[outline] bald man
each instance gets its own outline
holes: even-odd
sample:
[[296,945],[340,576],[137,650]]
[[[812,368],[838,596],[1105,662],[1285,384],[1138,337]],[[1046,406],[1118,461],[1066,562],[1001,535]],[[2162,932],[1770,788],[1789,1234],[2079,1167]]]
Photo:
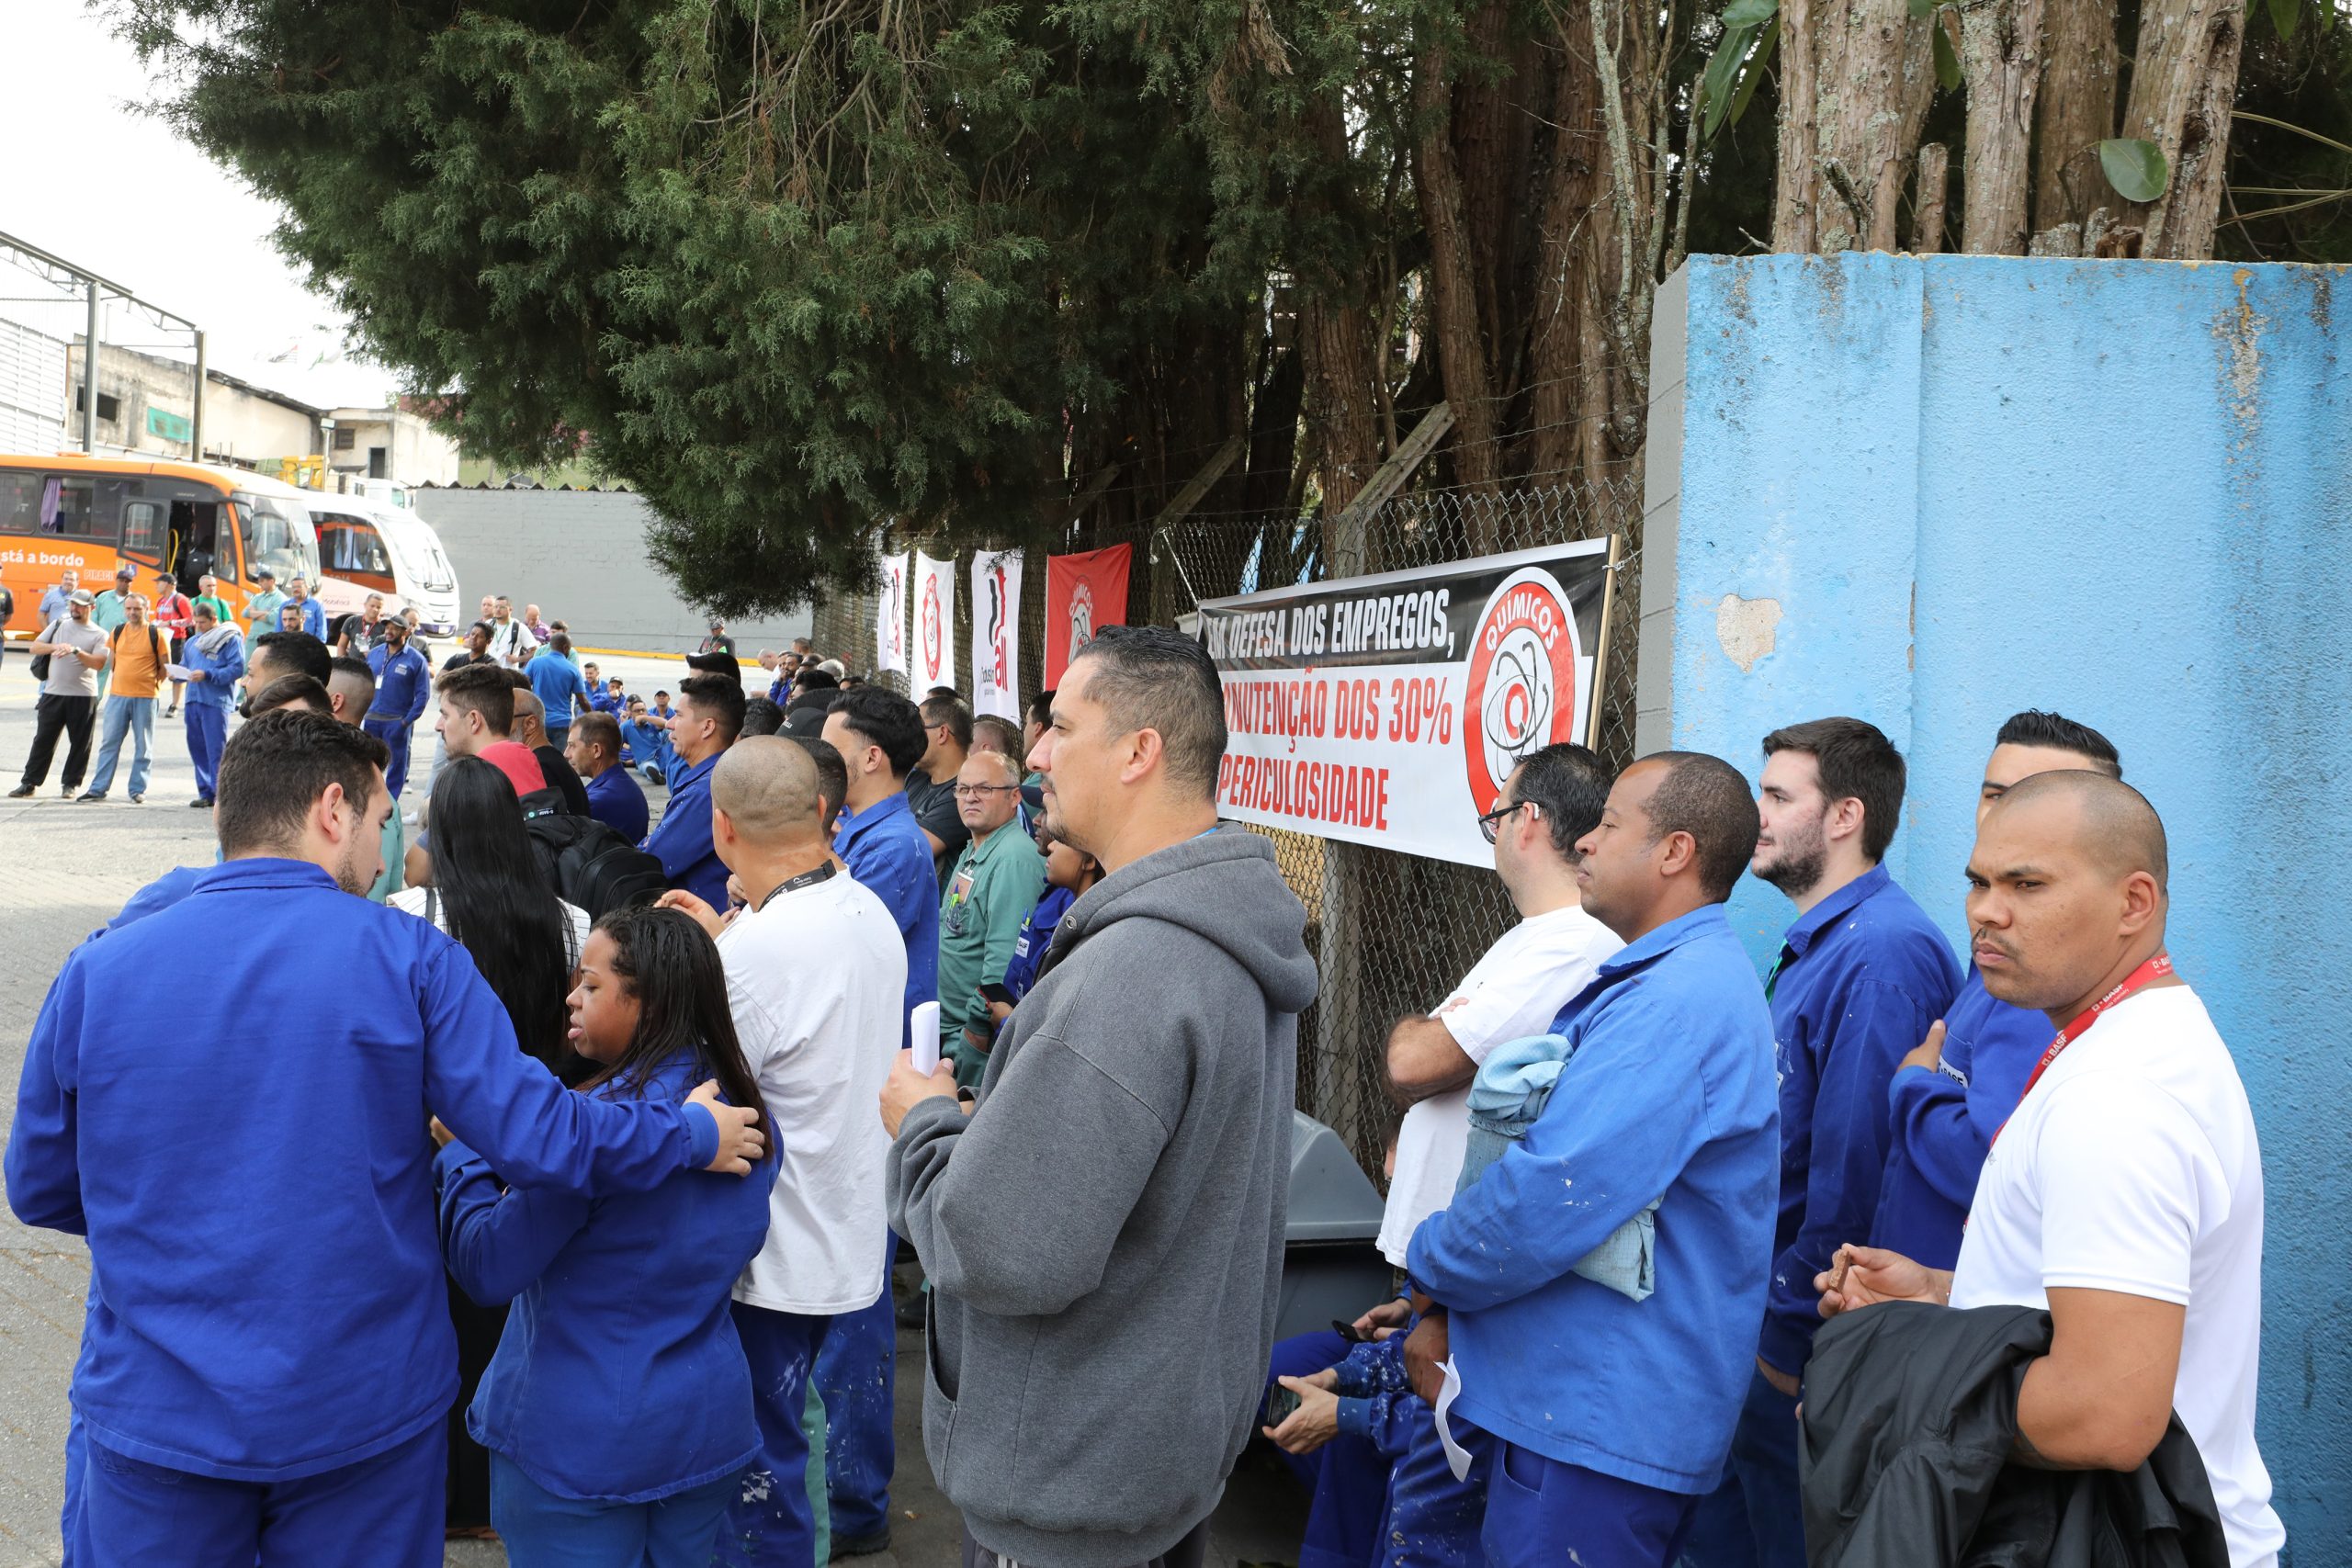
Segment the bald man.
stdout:
[[2254,1431],[2260,1321],[2263,1187],[2256,1132],[2234,1063],[2196,992],[2174,971],[2165,947],[2168,855],[2162,821],[2139,792],[2098,772],[2052,771],[2018,781],[1984,814],[1967,873],[1973,954],[1987,989],[2001,1001],[2041,1011],[2056,1033],[1986,1158],[1954,1271],[1944,1273],[1887,1250],[1848,1246],[1816,1282],[1826,1317],[1890,1299],[2046,1308],[2053,1325],[2050,1353],[2030,1362],[2017,1395],[2018,1460],[2042,1468],[2132,1471],[2154,1450],[2176,1411],[2203,1458],[2234,1568],[2270,1568],[2284,1540]]
[[[714,936],[723,959],[735,1029],[779,1134],[779,1168],[766,1243],[735,1288],[734,1315],[751,1369],[763,1449],[729,1511],[729,1532],[753,1563],[808,1564],[814,1552],[813,1503],[804,1483],[810,1451],[801,1421],[817,1351],[833,1317],[867,1307],[886,1292],[885,1259],[872,1239],[885,1229],[884,1181],[888,1139],[875,1109],[901,1036],[906,956],[895,919],[831,852],[818,768],[801,743],[781,737],[744,737],[724,752],[711,775],[711,832],[716,853],[750,901],[730,921],[693,893],[671,891],[660,904],[689,913]],[[825,963],[806,963],[808,932],[822,932]]]

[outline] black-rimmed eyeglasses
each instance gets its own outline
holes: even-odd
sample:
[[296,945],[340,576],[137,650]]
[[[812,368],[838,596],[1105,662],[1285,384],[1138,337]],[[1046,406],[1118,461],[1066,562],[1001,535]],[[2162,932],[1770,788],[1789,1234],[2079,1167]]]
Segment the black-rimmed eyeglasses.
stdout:
[[1021,786],[1017,784],[999,785],[994,786],[982,784],[966,785],[959,784],[954,786],[954,793],[957,798],[978,800],[993,794],[1017,791]]
[[1532,804],[1523,800],[1498,807],[1477,818],[1478,827],[1486,841],[1491,845],[1498,841],[1501,822],[1522,807]]

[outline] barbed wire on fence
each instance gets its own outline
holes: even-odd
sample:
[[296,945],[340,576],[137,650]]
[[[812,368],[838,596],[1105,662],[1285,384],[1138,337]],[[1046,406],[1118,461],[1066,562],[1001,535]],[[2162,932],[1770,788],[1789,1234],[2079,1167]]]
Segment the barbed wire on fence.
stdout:
[[[1612,772],[1633,761],[1641,562],[1641,479],[1629,470],[1600,480],[1494,491],[1419,490],[1393,498],[1363,520],[1361,549],[1335,550],[1324,520],[1261,513],[1190,516],[1159,528],[1137,547],[1130,575],[1130,619],[1173,625],[1204,599],[1443,563],[1534,547],[1619,536],[1620,555],[1600,678],[1598,750]],[[1322,970],[1317,999],[1300,1020],[1297,1070],[1298,1108],[1336,1129],[1366,1170],[1376,1173],[1399,1115],[1385,1077],[1385,1043],[1397,1019],[1435,1009],[1517,917],[1494,872],[1275,829],[1255,828],[1272,843],[1283,878],[1307,911],[1307,942]],[[876,594],[839,595],[817,611],[816,645],[862,671],[874,664]],[[1044,685],[1046,570],[1042,557],[1028,561],[1019,622],[1023,695]],[[970,694],[970,595],[958,592],[955,619],[960,691]],[[892,672],[882,682],[906,692],[906,677]],[[959,581],[968,582],[968,556],[957,560]]]

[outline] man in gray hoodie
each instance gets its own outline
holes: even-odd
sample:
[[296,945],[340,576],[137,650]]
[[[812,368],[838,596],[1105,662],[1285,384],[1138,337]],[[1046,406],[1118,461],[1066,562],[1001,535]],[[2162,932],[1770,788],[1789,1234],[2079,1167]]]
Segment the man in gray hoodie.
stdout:
[[1304,915],[1261,836],[1217,827],[1214,795],[1227,737],[1216,671],[1200,646],[1167,629],[1109,627],[1072,660],[1030,765],[1043,773],[1047,830],[1098,859],[1107,874],[1064,915],[1031,989],[991,1053],[978,1091],[957,1098],[951,1066],[926,1078],[903,1055],[883,1094],[883,1116],[894,1137],[888,1184],[893,1227],[915,1246],[932,1282],[923,1438],[934,1475],[966,1521],[965,1563],[991,1568],[1001,1561],[1069,1568],[1199,1564],[1223,1484],[1250,1432],[1271,1346],[1281,1278],[1297,1015],[1316,996],[1316,971],[1303,943]]

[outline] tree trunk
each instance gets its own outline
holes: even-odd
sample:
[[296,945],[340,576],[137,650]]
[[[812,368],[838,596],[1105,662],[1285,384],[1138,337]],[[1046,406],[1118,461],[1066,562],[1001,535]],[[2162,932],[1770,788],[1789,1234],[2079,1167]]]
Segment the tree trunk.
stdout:
[[1418,193],[1430,251],[1429,269],[1430,327],[1448,400],[1456,416],[1451,452],[1456,480],[1474,491],[1492,491],[1500,479],[1499,454],[1497,445],[1498,412],[1479,310],[1475,259],[1464,209],[1461,179],[1453,147],[1446,55],[1442,48],[1425,51],[1414,68],[1413,104],[1419,125],[1417,145]]
[[2085,222],[2092,209],[2111,201],[2099,164],[2096,144],[2115,135],[2119,62],[2115,0],[2045,0],[2046,65],[2036,116],[2037,163],[2031,226],[2038,231]]
[[1583,447],[1583,385],[1587,369],[1583,333],[1596,288],[1593,225],[1603,208],[1599,169],[1606,157],[1589,50],[1572,42],[1582,8],[1570,5],[1564,13],[1569,42],[1556,74],[1550,117],[1555,130],[1539,222],[1539,260],[1530,344],[1530,475],[1538,483],[1562,483],[1579,465]]
[[1962,250],[1973,254],[2024,254],[2027,249],[2030,193],[2032,186],[2031,136],[2041,67],[2042,0],[1967,0],[1962,9],[1962,62],[1967,88],[1967,108]]
[[1941,143],[1928,143],[1920,148],[1917,158],[1917,191],[1912,251],[1925,255],[1943,251],[1949,186],[1949,149]]
[[1306,379],[1304,414],[1317,434],[1317,468],[1325,516],[1332,516],[1350,503],[1380,464],[1382,455],[1374,386],[1379,368],[1364,311],[1351,304],[1309,296],[1300,310],[1301,351]]
[[2238,77],[2244,30],[2243,9],[2231,0],[2150,0],[2143,13],[2123,135],[2153,141],[2165,154],[2169,176],[2165,190],[2154,204],[2128,206],[2120,222],[2138,222],[2144,231],[2140,254],[2151,258],[2199,259],[2211,255],[2224,181],[2231,109]]
[[1781,24],[1780,101],[1772,245],[1781,253],[1809,254],[1816,249],[1815,212],[1819,191],[1815,135],[1818,102],[1814,0],[1781,0],[1779,13]]

